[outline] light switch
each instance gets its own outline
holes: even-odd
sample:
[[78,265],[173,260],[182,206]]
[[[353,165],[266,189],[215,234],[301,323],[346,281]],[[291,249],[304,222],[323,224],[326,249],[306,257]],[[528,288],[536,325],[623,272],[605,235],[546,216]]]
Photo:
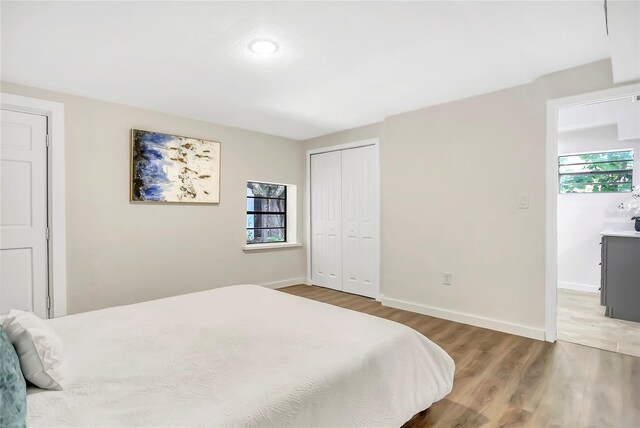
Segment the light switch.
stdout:
[[528,209],[529,207],[529,195],[524,193],[520,193],[518,196],[518,208],[521,209]]

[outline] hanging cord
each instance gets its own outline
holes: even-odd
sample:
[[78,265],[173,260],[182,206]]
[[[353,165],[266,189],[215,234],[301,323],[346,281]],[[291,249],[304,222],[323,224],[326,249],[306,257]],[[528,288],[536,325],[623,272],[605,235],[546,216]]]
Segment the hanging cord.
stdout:
[[609,35],[608,22],[608,17],[607,4],[607,0],[604,0],[604,6],[605,24],[606,32],[607,36]]

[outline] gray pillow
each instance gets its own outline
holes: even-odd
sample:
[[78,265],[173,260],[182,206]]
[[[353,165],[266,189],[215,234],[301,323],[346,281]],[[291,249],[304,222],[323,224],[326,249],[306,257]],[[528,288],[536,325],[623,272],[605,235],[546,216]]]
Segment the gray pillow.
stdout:
[[26,398],[26,383],[22,373],[18,357],[14,348],[1,326],[0,327],[0,427],[21,428],[26,426],[27,405]]

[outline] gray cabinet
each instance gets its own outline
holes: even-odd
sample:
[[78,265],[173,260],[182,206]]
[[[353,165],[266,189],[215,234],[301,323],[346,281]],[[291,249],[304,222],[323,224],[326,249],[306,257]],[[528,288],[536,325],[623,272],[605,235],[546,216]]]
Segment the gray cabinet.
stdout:
[[633,237],[603,236],[601,254],[601,305],[606,306],[606,315],[613,318],[640,322],[640,238]]

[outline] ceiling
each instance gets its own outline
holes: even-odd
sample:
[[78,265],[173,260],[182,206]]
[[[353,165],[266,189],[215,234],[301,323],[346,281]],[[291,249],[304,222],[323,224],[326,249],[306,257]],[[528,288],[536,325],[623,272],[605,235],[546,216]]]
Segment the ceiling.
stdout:
[[640,1],[621,1],[609,1],[607,4],[607,19],[609,31],[610,49],[612,64],[613,77],[614,83],[628,82],[636,80],[640,80]]
[[[542,75],[610,57],[605,31],[602,2],[477,2],[232,2],[1,2],[2,80],[120,103],[301,140],[375,122],[394,114],[530,82]],[[255,38],[270,38],[281,46],[275,56],[257,56],[246,48]]]

